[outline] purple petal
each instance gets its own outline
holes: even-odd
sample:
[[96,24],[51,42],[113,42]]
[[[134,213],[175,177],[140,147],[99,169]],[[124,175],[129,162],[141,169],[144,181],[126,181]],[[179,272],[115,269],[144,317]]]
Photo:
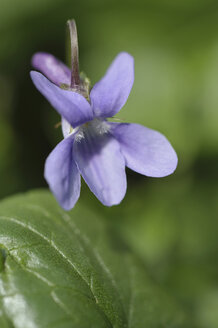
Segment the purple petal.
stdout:
[[34,71],[30,73],[33,82],[38,90],[40,91],[56,110],[62,116],[70,123],[72,127],[75,127],[93,119],[93,113],[90,105],[86,99],[81,95],[75,92],[62,89],[51,82],[45,77],[41,73]]
[[90,96],[91,101],[94,112],[96,116],[103,117],[111,117],[117,113],[124,105],[126,102],[132,87],[134,80],[134,60],[132,56],[127,53],[121,52],[115,59],[112,63],[108,70],[106,74],[99,82],[95,84],[91,91]]
[[62,84],[65,84],[70,85],[71,81],[71,72],[69,68],[64,64],[52,55],[47,53],[39,52],[32,57],[32,65],[35,69],[39,71],[45,75],[50,81],[59,86]]
[[47,182],[51,190],[62,208],[69,210],[73,208],[79,197],[80,193],[80,189],[81,183],[80,178],[80,174],[76,165],[73,158],[73,137],[68,137],[60,142],[49,155],[46,161],[44,175]]
[[100,135],[94,134],[89,131],[85,131],[85,137],[79,141],[75,141],[74,146],[74,157],[81,174],[91,190],[102,203],[107,206],[111,206],[120,203],[126,192],[126,184],[125,161],[120,151],[119,143],[109,134]]
[[110,123],[112,128],[112,132],[116,138],[119,142],[121,147],[121,151],[124,156],[126,160],[126,165],[131,169],[137,172],[147,176],[156,177],[163,177],[173,173],[177,166],[178,159],[176,154],[173,148],[167,139],[162,134],[158,132],[137,124],[114,123]]

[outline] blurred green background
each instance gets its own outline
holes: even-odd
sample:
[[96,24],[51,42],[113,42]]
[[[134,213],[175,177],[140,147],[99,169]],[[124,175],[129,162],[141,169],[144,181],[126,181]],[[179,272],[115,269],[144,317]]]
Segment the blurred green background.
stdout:
[[128,192],[120,207],[106,208],[98,202],[84,184],[80,201],[104,214],[105,219],[111,222],[111,229],[119,233],[144,262],[154,279],[178,300],[184,307],[189,317],[191,327],[208,328],[218,327],[218,186],[217,182],[218,142],[218,0],[103,0],[81,1],[71,0],[0,0],[0,182],[0,199],[15,193],[46,186],[43,176],[43,168],[46,157],[61,138],[61,131],[53,126],[60,120],[57,114],[33,86],[29,76],[31,55],[38,51],[47,51],[64,60],[65,56],[65,24],[68,18],[76,18],[79,36],[80,54],[80,67],[94,83],[102,76],[110,63],[117,53],[124,50],[132,54],[135,59],[135,83],[127,104],[118,116],[123,120],[138,123],[160,131],[166,135],[176,149],[179,159],[179,165],[175,174],[167,178],[157,179],[146,178],[128,170]]

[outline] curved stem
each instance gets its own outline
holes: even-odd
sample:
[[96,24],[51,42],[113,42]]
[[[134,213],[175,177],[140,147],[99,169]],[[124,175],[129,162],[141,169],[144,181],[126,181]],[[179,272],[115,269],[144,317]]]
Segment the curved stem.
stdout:
[[78,43],[77,30],[75,20],[69,20],[68,19],[67,24],[69,31],[70,36],[71,56],[71,87],[73,88],[80,85],[79,66],[79,56]]

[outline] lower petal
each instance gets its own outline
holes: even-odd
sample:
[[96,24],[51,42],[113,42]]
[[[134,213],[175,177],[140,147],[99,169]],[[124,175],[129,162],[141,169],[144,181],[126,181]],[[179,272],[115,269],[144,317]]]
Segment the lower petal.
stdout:
[[174,172],[177,166],[178,159],[176,153],[168,140],[160,133],[156,131],[137,124],[111,123],[111,131],[116,138],[120,142],[121,151],[125,158],[127,167],[137,172],[147,176],[154,177],[163,177],[169,175]]
[[69,210],[73,208],[79,197],[80,193],[80,189],[81,183],[80,178],[80,174],[74,161],[73,156],[73,137],[68,137],[60,142],[49,155],[46,161],[44,175],[47,182],[51,190],[62,208]]
[[101,135],[93,133],[87,130],[84,134],[84,138],[79,141],[75,141],[74,146],[74,157],[82,176],[91,190],[102,203],[107,206],[111,206],[117,204],[119,204],[124,197],[126,192],[126,184],[125,161],[120,151],[119,143],[109,134],[105,134]]

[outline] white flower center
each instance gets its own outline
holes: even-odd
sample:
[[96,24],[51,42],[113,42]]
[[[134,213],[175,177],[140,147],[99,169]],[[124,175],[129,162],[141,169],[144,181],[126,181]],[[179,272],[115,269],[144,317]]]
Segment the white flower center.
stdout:
[[96,118],[89,122],[85,123],[80,126],[73,128],[72,127],[63,117],[62,119],[62,131],[64,138],[65,138],[72,134],[75,134],[75,140],[79,142],[80,141],[85,137],[85,133],[86,131],[90,131],[92,133],[97,135],[101,135],[109,132],[110,130],[110,126],[106,120],[101,118]]

